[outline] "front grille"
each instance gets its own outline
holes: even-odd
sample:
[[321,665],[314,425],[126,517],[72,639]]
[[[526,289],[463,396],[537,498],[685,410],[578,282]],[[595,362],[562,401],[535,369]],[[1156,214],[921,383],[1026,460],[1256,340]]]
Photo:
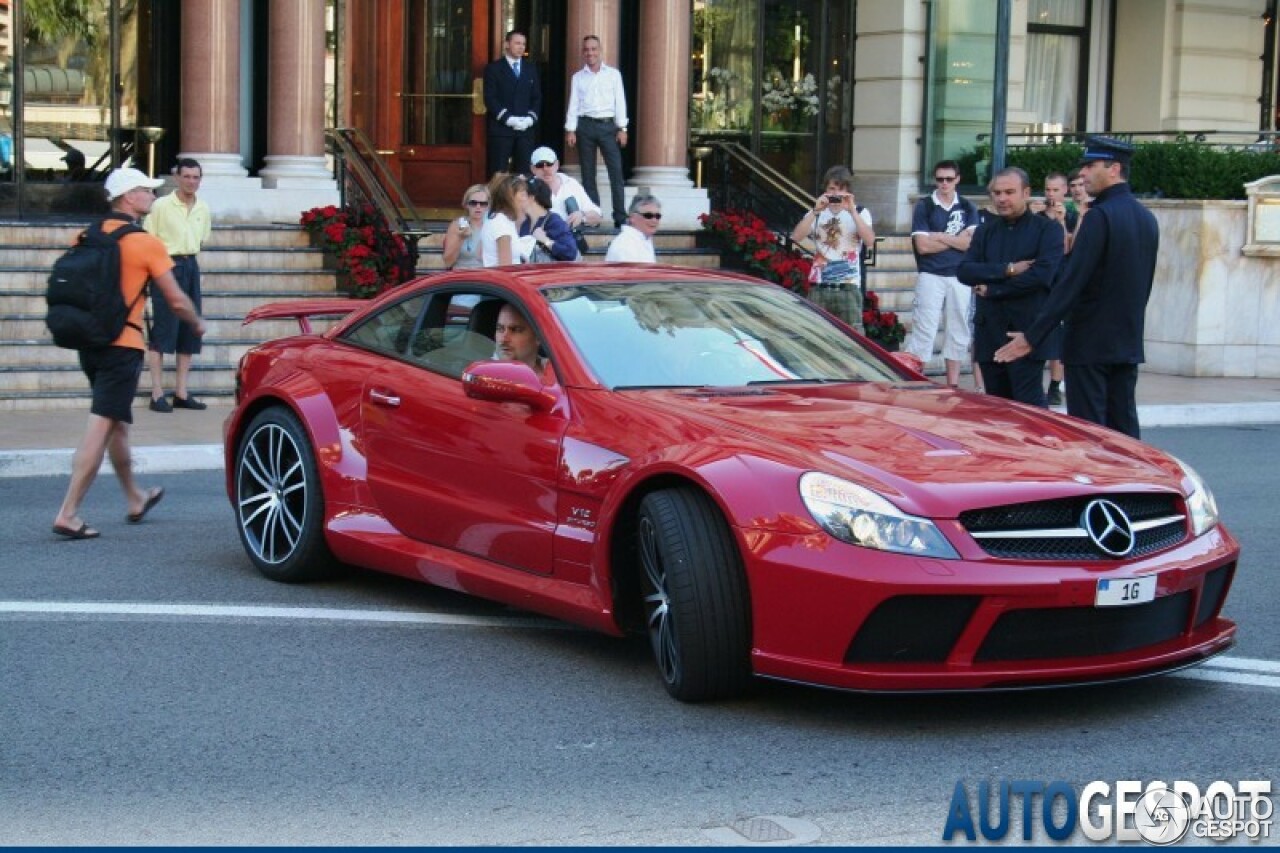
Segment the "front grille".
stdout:
[[898,596],[882,602],[865,621],[847,650],[845,663],[944,663],[952,648],[967,625],[980,600],[980,596]]
[[978,663],[1095,656],[1120,653],[1173,639],[1187,629],[1194,593],[1185,591],[1144,604],[1126,607],[1102,608],[1081,607],[1030,609],[1007,612],[998,619],[982,644],[975,658]]
[[1081,562],[1116,559],[1094,545],[1080,522],[1085,508],[1093,500],[1102,497],[1121,508],[1134,526],[1135,540],[1133,549],[1124,559],[1139,558],[1176,545],[1186,538],[1186,524],[1179,496],[1167,493],[1140,493],[1116,495],[1086,495],[1069,498],[969,510],[962,513],[958,519],[988,555],[1005,559]]

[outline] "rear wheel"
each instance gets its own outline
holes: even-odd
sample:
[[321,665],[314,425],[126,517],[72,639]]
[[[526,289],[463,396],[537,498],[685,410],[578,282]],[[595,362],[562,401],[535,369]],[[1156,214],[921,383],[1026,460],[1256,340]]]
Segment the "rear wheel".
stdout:
[[677,699],[691,702],[729,698],[744,692],[750,680],[750,613],[744,571],[736,543],[717,507],[706,495],[692,488],[675,488],[652,492],[641,501],[636,534],[646,626],[664,687]]
[[260,572],[271,579],[284,582],[308,581],[332,575],[340,567],[324,540],[324,502],[314,455],[306,432],[294,413],[282,407],[274,407],[258,413],[242,436],[236,455],[234,506],[241,540],[248,554]]

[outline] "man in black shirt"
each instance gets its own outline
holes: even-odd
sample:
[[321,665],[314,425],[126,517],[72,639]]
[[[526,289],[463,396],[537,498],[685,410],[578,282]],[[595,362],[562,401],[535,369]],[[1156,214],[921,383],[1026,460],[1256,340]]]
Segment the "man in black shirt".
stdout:
[[1140,436],[1135,393],[1139,365],[1144,359],[1144,334],[1145,312],[1153,282],[1159,239],[1156,218],[1131,193],[1127,180],[1133,145],[1107,137],[1089,137],[1079,170],[1094,201],[1083,220],[1064,269],[1041,312],[996,353],[997,362],[1014,363],[1029,353],[1064,319],[1066,323],[1065,352],[1068,414],[1115,429],[1136,438]]
[[1047,406],[1042,379],[1044,356],[1037,352],[1031,358],[1010,364],[996,364],[995,353],[1006,341],[1008,332],[1025,327],[1038,313],[1049,292],[1064,251],[1064,231],[1058,223],[1030,212],[1031,185],[1027,173],[1018,167],[1003,169],[992,178],[988,188],[996,215],[983,218],[957,271],[959,282],[973,287],[976,307],[974,321],[974,353],[988,394],[1042,407]]

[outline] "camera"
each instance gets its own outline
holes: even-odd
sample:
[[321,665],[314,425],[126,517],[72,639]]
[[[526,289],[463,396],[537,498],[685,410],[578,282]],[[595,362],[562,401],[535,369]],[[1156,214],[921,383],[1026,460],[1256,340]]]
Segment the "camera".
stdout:
[[843,202],[844,196],[835,194],[829,194],[827,198],[829,202],[835,204],[839,204]]

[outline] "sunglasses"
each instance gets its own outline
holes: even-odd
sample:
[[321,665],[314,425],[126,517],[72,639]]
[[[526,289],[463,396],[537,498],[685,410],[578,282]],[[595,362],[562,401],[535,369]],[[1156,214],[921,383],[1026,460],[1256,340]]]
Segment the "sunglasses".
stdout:
[[487,207],[490,203],[486,200],[482,200],[470,199],[465,203],[469,206],[482,207]]
[[555,165],[555,161],[541,161],[533,164],[535,168],[547,168]]
[[646,219],[651,220],[662,220],[662,214],[655,212],[638,212],[638,215]]
[[935,182],[945,183],[949,183],[957,181],[957,176],[935,176]]

